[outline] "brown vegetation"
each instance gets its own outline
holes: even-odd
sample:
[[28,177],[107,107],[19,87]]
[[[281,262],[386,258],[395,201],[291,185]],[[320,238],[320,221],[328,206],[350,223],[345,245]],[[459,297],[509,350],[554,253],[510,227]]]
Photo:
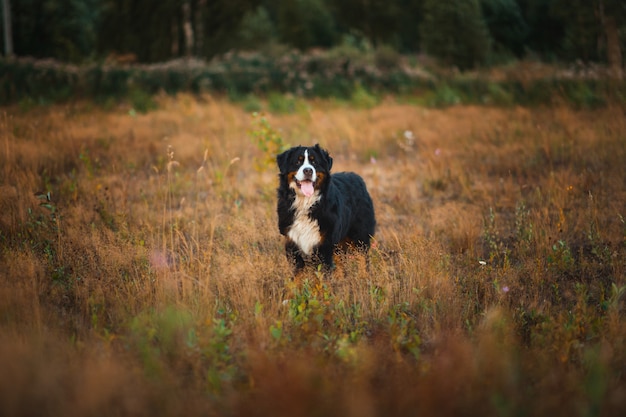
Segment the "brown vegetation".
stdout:
[[624,300],[626,289],[626,119],[623,108],[577,111],[562,107],[540,109],[463,107],[434,110],[387,101],[371,109],[356,109],[326,101],[310,101],[294,114],[266,116],[272,128],[290,145],[319,143],[331,151],[336,171],[353,170],[363,176],[373,197],[379,226],[368,273],[357,255],[346,255],[330,280],[310,271],[304,282],[293,283],[276,224],[275,204],[276,170],[251,137],[258,126],[251,115],[221,98],[161,98],[158,110],[142,115],[122,108],[106,112],[84,103],[23,110],[5,107],[0,119],[0,402],[1,415],[355,415],[617,415],[626,408],[626,328]]

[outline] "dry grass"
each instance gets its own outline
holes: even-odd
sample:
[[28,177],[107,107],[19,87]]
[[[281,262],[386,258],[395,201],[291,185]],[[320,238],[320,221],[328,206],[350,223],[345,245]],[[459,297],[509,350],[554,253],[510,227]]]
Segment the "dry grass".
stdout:
[[369,273],[360,258],[346,255],[331,280],[309,271],[303,282],[292,282],[275,221],[276,168],[257,163],[264,158],[251,139],[252,116],[222,99],[162,98],[159,111],[133,116],[121,109],[107,113],[83,104],[34,109],[26,113],[5,107],[0,120],[0,370],[1,415],[357,415],[616,415],[626,409],[626,222],[626,118],[622,107],[579,112],[564,108],[522,109],[463,107],[435,110],[395,104],[391,99],[370,110],[356,110],[328,102],[311,102],[296,114],[267,116],[289,145],[319,143],[332,152],[336,171],[353,170],[364,176],[373,197],[379,225]]

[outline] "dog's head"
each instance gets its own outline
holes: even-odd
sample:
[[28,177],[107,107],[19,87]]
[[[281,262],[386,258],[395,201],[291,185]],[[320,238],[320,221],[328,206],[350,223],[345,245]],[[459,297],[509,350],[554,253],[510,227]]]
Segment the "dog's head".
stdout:
[[312,196],[316,190],[322,189],[329,177],[333,161],[328,152],[317,145],[310,147],[299,146],[291,148],[277,156],[277,162],[280,172],[280,176],[285,178],[289,187],[307,197]]

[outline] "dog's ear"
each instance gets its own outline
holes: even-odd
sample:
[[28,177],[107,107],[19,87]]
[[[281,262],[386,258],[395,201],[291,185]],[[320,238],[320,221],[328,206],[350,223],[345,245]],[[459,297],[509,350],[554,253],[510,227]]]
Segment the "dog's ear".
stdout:
[[291,149],[289,149],[277,155],[276,160],[280,171],[282,172],[287,162],[289,154],[291,151]]
[[316,143],[315,148],[323,158],[325,161],[325,165],[328,171],[330,171],[332,167],[333,161],[332,157],[331,157],[327,151],[319,146],[320,145]]

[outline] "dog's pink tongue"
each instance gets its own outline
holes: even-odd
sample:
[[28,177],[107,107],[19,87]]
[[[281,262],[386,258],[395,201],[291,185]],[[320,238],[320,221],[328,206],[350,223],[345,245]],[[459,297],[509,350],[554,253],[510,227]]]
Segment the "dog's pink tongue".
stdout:
[[305,196],[310,197],[312,194],[313,196],[314,190],[313,183],[309,181],[305,181],[301,183],[301,190]]

